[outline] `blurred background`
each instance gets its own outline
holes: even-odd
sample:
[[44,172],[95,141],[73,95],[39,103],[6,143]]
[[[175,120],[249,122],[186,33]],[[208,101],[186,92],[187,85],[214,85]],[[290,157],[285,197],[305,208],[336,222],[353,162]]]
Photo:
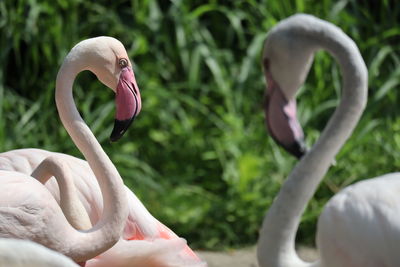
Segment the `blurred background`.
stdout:
[[[61,152],[82,157],[61,125],[55,108],[54,97],[55,78],[59,67],[67,53],[76,43],[84,39],[101,35],[113,36],[124,44],[134,64],[134,70],[142,95],[143,107],[140,115],[121,142],[111,144],[108,140],[114,121],[114,97],[112,91],[107,89],[89,72],[80,74],[74,86],[75,99],[82,115],[120,172],[126,183],[144,203],[153,215],[180,235],[186,238],[193,247],[213,250],[245,246],[256,242],[259,227],[265,213],[296,160],[278,147],[266,133],[262,108],[265,83],[261,67],[261,51],[268,30],[280,20],[298,12],[310,13],[335,24],[357,42],[369,70],[369,100],[367,108],[354,134],[336,158],[338,164],[331,168],[304,214],[297,238],[301,244],[314,245],[316,220],[327,200],[342,188],[359,180],[400,169],[400,84],[400,5],[394,1],[352,1],[306,0],[272,1],[239,0],[233,1],[133,0],[95,1],[73,0],[0,0],[0,151],[32,147]],[[307,143],[310,147],[318,137],[337,104],[340,93],[341,79],[337,64],[326,52],[318,52],[305,85],[299,91],[299,119],[304,128]]]

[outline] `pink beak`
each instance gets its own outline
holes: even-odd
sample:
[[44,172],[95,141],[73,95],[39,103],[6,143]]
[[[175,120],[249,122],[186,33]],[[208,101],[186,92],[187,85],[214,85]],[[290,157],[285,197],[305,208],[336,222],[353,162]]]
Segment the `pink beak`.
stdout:
[[141,98],[140,94],[133,71],[130,67],[126,67],[122,69],[116,91],[116,96],[115,100],[116,106],[116,111],[115,122],[113,130],[109,139],[113,142],[119,140],[123,135],[131,124],[135,118],[139,113],[141,109]]

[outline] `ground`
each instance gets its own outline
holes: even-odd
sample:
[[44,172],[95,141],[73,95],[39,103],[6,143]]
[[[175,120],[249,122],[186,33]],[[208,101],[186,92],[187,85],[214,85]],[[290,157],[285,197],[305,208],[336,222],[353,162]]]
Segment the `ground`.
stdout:
[[[256,252],[256,247],[251,247],[249,248],[241,249],[224,252],[217,252],[199,251],[195,252],[204,260],[208,263],[208,267],[257,267]],[[300,247],[298,250],[300,257],[305,260],[312,261],[317,258],[317,253],[315,249],[311,248],[304,247]]]

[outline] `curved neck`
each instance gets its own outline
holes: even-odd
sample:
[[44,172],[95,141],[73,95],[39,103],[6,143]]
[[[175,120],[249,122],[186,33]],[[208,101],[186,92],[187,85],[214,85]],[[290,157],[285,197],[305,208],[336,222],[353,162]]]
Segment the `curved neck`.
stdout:
[[70,54],[65,60],[58,74],[56,84],[56,102],[59,115],[64,126],[75,144],[82,153],[88,162],[98,181],[103,197],[103,203],[104,207],[102,216],[97,224],[91,229],[85,233],[71,230],[66,236],[69,239],[64,242],[78,249],[70,250],[68,255],[77,261],[84,261],[101,253],[115,244],[118,240],[123,230],[124,223],[128,215],[127,199],[122,180],[118,172],[90,130],[81,117],[73,101],[72,86],[76,76],[83,69],[80,65],[80,57],[75,56]]
[[34,170],[31,175],[33,177],[43,184],[45,184],[50,178],[54,176],[58,184],[60,195],[60,206],[65,216],[69,222],[75,229],[82,230],[90,229],[92,226],[89,216],[78,196],[78,192],[73,181],[73,178],[69,166],[58,156],[49,156],[42,161]]
[[336,58],[340,66],[343,82],[341,101],[317,142],[295,167],[282,187],[277,197],[266,215],[263,223],[258,246],[258,256],[261,266],[284,266],[288,267],[297,266],[307,266],[311,265],[300,260],[295,251],[295,238],[302,214],[334,159],[339,150],[351,134],[363,111],[367,100],[367,72],[365,64],[358,49],[352,40],[338,28],[329,23],[318,20],[314,25],[307,27],[300,25],[292,25],[293,39],[300,38],[304,46],[309,46],[313,52],[320,48],[327,50]]

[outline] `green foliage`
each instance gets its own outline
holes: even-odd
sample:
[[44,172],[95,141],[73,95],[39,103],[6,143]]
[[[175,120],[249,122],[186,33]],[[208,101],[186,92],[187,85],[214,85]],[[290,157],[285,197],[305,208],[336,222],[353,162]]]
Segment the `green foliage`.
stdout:
[[[75,84],[75,98],[81,113],[129,185],[156,217],[197,247],[216,248],[254,243],[264,214],[296,161],[278,147],[265,132],[262,105],[262,98],[265,85],[260,62],[262,46],[268,30],[280,20],[297,12],[310,13],[335,23],[356,41],[369,68],[370,82],[370,95],[367,109],[355,133],[337,157],[337,165],[330,170],[304,215],[298,236],[301,242],[313,243],[317,218],[325,202],[340,189],[358,180],[397,170],[400,165],[400,121],[397,106],[399,99],[400,67],[399,35],[400,6],[393,1],[319,1],[313,0],[267,1],[244,0],[230,1],[175,1],[137,0],[126,1],[40,0],[2,0],[0,6],[0,151],[26,147],[36,147],[81,156],[58,120],[54,103],[54,82],[58,68],[69,49],[80,40],[100,35],[109,35],[121,40],[134,62],[134,68],[143,99],[142,113],[122,141],[111,145],[108,141],[113,119],[113,95],[90,74],[81,74]],[[336,105],[340,94],[340,75],[336,64],[327,53],[318,53],[307,81],[299,95],[299,115],[310,145],[316,140]]]

